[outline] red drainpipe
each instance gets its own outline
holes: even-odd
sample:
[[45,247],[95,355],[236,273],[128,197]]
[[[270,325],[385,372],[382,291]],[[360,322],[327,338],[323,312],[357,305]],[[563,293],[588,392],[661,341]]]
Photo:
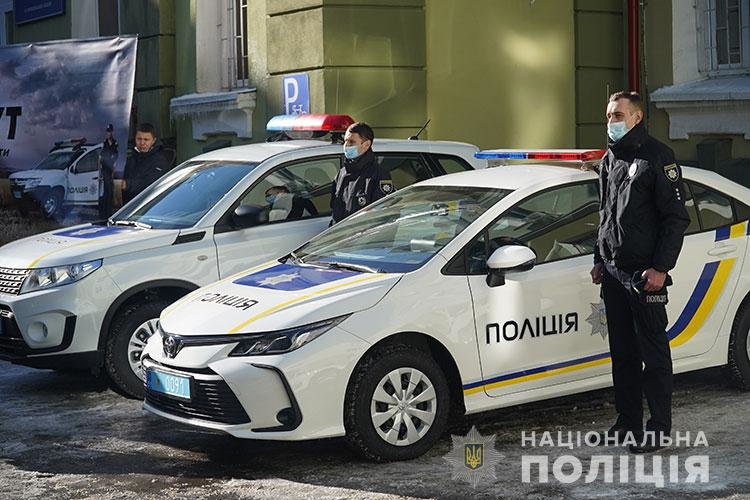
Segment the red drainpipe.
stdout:
[[640,92],[640,76],[639,53],[639,29],[640,25],[639,20],[639,0],[628,0],[627,5],[628,27],[628,88],[632,91]]

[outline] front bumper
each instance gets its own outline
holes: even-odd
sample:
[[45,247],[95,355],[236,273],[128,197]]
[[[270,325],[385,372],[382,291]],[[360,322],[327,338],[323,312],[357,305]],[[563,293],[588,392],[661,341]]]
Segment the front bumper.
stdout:
[[79,282],[55,288],[19,295],[0,293],[0,359],[27,366],[42,368],[88,368],[98,364],[98,344],[100,328],[106,311],[119,292],[106,272],[100,269]]
[[[155,414],[184,424],[226,432],[238,438],[273,440],[298,440],[342,436],[345,432],[343,424],[343,405],[349,378],[356,363],[370,345],[335,326],[319,338],[293,352],[281,355],[226,357],[236,344],[184,347],[174,359],[165,357],[161,345],[161,336],[155,334],[148,342],[142,360],[145,370],[153,369],[180,376],[191,378],[191,397],[189,401],[147,389],[144,409]],[[242,416],[237,405],[245,412]],[[229,416],[238,416],[230,421]]]

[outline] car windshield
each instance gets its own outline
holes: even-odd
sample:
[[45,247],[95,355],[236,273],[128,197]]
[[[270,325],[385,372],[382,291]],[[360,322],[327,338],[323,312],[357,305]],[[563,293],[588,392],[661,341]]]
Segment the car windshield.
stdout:
[[493,205],[509,194],[510,190],[469,187],[427,186],[415,186],[403,189],[364,209],[313,239],[297,251],[294,256],[301,263],[338,266],[375,272],[409,272],[419,268]]
[[51,153],[40,162],[34,169],[39,170],[61,170],[67,168],[73,160],[79,156],[83,151],[78,151],[72,152],[55,152]]
[[127,205],[112,219],[112,223],[121,224],[130,223],[160,229],[176,229],[192,227],[242,179],[256,167],[258,163],[244,162],[213,162],[189,163],[169,173],[153,184]]

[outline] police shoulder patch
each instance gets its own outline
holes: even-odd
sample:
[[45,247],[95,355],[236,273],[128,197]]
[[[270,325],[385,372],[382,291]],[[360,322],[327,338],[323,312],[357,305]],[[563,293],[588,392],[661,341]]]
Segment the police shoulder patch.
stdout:
[[676,182],[680,176],[678,167],[676,163],[673,163],[668,165],[664,166],[664,171],[667,178],[673,182]]
[[392,180],[381,180],[379,183],[379,187],[382,192],[387,195],[394,191],[394,188]]

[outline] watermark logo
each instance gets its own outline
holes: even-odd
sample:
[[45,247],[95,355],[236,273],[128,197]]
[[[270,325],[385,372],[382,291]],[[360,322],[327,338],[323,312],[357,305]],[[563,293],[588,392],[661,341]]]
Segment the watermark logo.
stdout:
[[477,430],[474,425],[466,436],[458,436],[452,435],[452,451],[443,457],[452,467],[451,478],[469,482],[475,489],[480,482],[487,482],[497,480],[496,467],[503,457],[495,448],[495,435],[482,436]]

